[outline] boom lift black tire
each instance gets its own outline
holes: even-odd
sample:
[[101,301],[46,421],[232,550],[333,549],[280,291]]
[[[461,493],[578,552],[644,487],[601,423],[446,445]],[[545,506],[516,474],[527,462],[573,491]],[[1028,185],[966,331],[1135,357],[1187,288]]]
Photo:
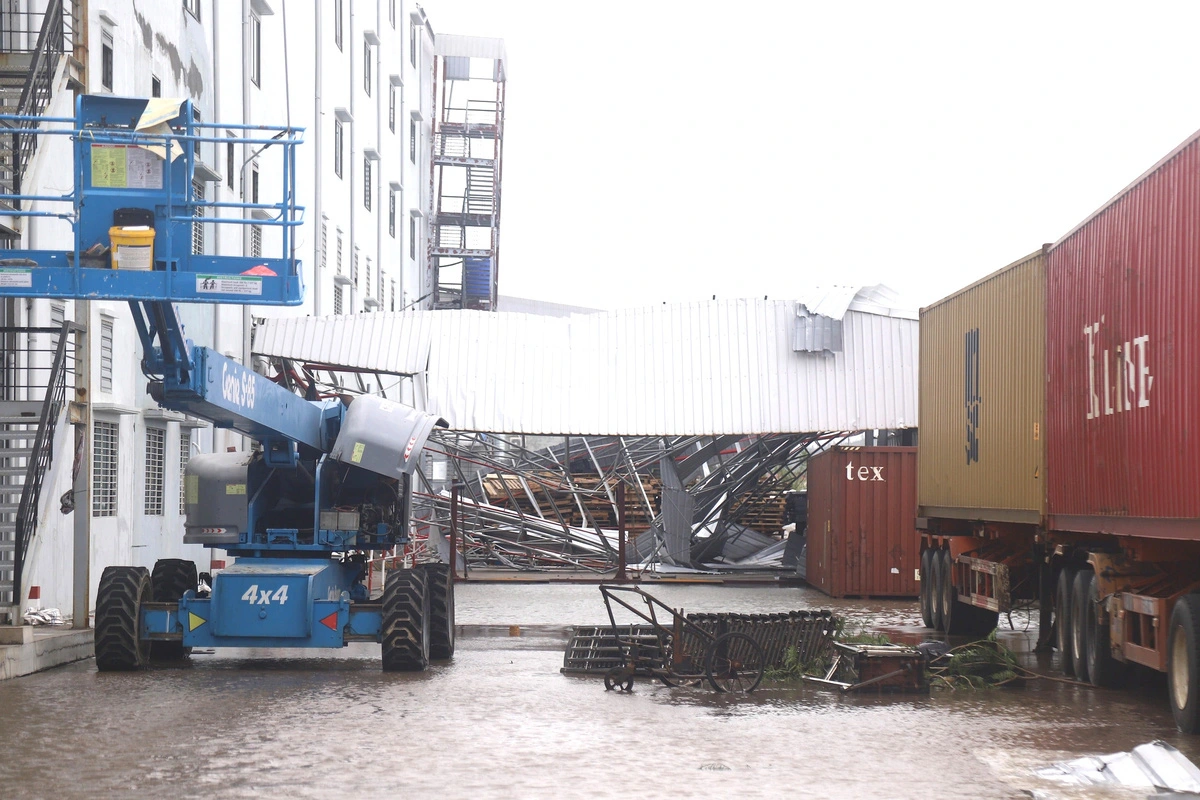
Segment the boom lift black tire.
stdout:
[[1111,640],[1109,624],[1107,619],[1102,623],[1098,612],[1099,596],[1099,582],[1093,573],[1089,579],[1085,615],[1087,631],[1087,643],[1086,656],[1088,676],[1094,686],[1112,688],[1118,686],[1124,679],[1127,665],[1113,657],[1110,644]]
[[1072,629],[1071,603],[1073,583],[1077,569],[1069,565],[1061,568],[1057,579],[1054,611],[1055,645],[1060,654],[1061,668],[1066,676],[1075,676],[1071,655]]
[[941,557],[941,550],[931,550],[930,563],[931,584],[930,589],[930,610],[932,618],[932,626],[934,630],[944,630],[944,623],[942,602],[944,575],[943,561]]
[[1200,594],[1193,593],[1181,597],[1176,603],[1170,618],[1167,657],[1168,694],[1172,711],[1178,730],[1186,734],[1200,733]]
[[926,628],[935,628],[932,604],[932,584],[933,580],[931,564],[933,549],[926,549],[921,553],[920,566],[920,608],[922,621]]
[[139,669],[148,663],[150,655],[150,642],[140,638],[141,612],[142,603],[150,600],[152,595],[150,573],[143,567],[118,566],[105,568],[102,574],[97,595],[94,640],[94,649],[97,666],[100,671],[130,671]]
[[424,671],[428,666],[430,651],[430,600],[423,569],[401,569],[391,571],[387,577],[382,599],[382,670],[387,671]]
[[[155,564],[151,573],[152,601],[178,603],[186,591],[195,591],[198,585],[198,575],[195,563],[184,559],[159,559]],[[192,648],[183,646],[181,642],[171,641],[157,641],[151,643],[151,659],[158,661],[178,661],[190,656]]]
[[449,564],[431,563],[423,565],[430,603],[430,633],[429,656],[431,660],[446,660],[453,657],[455,646],[454,600],[454,587]]
[[1088,591],[1093,574],[1092,566],[1079,568],[1075,576],[1072,587],[1071,606],[1071,627],[1072,631],[1070,652],[1075,675],[1079,681],[1088,681],[1089,677],[1087,664],[1088,630],[1086,613],[1088,601]]

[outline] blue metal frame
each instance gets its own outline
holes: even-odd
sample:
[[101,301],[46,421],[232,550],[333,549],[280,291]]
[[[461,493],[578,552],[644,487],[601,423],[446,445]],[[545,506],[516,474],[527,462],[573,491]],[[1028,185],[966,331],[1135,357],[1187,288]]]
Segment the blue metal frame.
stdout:
[[[146,98],[79,96],[74,119],[0,115],[0,121],[32,128],[27,135],[72,137],[75,157],[73,192],[66,195],[7,195],[18,209],[0,212],[13,217],[55,217],[69,221],[75,233],[72,250],[0,250],[0,295],[12,296],[270,305],[298,305],[304,297],[302,266],[294,257],[294,228],[303,223],[303,207],[296,204],[296,146],[302,141],[300,128],[195,123],[190,100],[182,100],[178,115],[168,122],[170,133],[134,128],[149,102]],[[261,151],[281,149],[282,179],[278,203],[237,203],[197,201],[192,187],[197,151],[203,143],[246,145]],[[202,224],[280,227],[282,250],[277,257],[219,257],[191,254],[191,227],[197,220],[198,210],[264,211],[269,219],[204,215]],[[155,234],[153,270],[145,271],[111,269],[107,256],[94,256],[93,248],[110,246],[109,235],[117,209],[140,208],[153,213]],[[112,178],[96,180],[96,165],[122,162]],[[131,179],[130,164],[146,166],[140,178]],[[238,137],[217,136],[217,129],[238,131]],[[61,206],[56,210],[36,210],[38,204]],[[153,156],[148,148],[161,148],[164,157]]]

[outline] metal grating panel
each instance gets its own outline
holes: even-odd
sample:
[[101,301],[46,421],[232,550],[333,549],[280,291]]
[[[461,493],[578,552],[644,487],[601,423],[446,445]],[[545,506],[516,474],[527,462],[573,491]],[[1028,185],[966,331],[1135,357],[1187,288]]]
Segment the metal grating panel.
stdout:
[[146,432],[146,442],[144,472],[144,514],[151,516],[162,516],[164,512],[164,493],[165,429],[147,427]]
[[191,430],[182,430],[180,434],[179,467],[179,511],[180,515],[186,515],[186,467],[190,458],[191,450]]
[[93,442],[93,516],[117,516],[117,484],[119,427],[117,423],[98,421],[94,422]]

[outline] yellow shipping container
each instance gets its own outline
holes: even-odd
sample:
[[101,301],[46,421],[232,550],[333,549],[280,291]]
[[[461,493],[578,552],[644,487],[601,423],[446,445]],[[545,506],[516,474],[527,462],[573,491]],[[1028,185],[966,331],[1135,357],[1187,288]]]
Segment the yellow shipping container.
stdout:
[[1039,524],[1045,509],[1044,395],[1045,391],[1045,254],[1041,250],[920,311],[918,500],[920,516]]

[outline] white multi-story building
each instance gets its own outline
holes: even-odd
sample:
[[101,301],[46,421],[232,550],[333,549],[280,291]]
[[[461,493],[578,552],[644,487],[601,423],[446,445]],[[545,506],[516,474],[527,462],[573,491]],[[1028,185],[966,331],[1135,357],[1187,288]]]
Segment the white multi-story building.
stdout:
[[[240,360],[249,359],[251,316],[344,314],[433,307],[434,275],[429,256],[435,80],[435,36],[424,11],[412,0],[239,0],[181,0],[147,3],[122,0],[27,0],[23,35],[0,37],[0,52],[36,53],[43,22],[63,25],[48,38],[58,51],[28,58],[48,75],[40,116],[70,117],[76,93],[190,98],[207,135],[219,139],[238,135],[238,125],[294,126],[305,130],[296,165],[296,194],[305,216],[293,243],[306,283],[305,303],[297,309],[194,304],[178,307],[189,338]],[[37,509],[36,532],[25,549],[11,530],[28,456],[3,457],[5,443],[16,452],[32,441],[33,426],[0,422],[0,427],[18,431],[0,441],[0,606],[28,606],[29,587],[39,586],[41,605],[79,614],[80,557],[77,543],[89,538],[89,597],[93,597],[104,565],[151,565],[161,557],[186,557],[206,568],[209,551],[182,544],[182,468],[192,453],[246,447],[241,437],[158,407],[147,396],[136,331],[126,302],[0,300],[0,323],[9,328],[56,326],[73,318],[85,327],[89,370],[80,370],[66,400],[80,400],[73,420],[63,411]],[[216,203],[279,203],[282,162],[268,149],[218,141],[203,145],[194,190]],[[213,255],[279,255],[282,231],[262,212],[225,207],[207,213],[265,224],[215,224],[211,218],[193,227],[193,251]],[[50,333],[4,338],[5,369],[0,379],[1,400],[34,399],[37,368],[51,357],[28,343],[49,349]],[[65,137],[46,137],[17,178],[21,193],[58,193],[71,187],[71,148]],[[62,219],[1,217],[18,248],[71,250],[71,228]],[[88,453],[90,494],[72,493],[72,453]],[[0,74],[0,100],[8,114],[18,110],[20,76],[10,75],[9,91]],[[11,582],[14,549],[23,563],[20,597],[5,596],[4,583]],[[90,420],[75,425],[83,408],[90,410]],[[67,513],[73,495],[79,511]]]

